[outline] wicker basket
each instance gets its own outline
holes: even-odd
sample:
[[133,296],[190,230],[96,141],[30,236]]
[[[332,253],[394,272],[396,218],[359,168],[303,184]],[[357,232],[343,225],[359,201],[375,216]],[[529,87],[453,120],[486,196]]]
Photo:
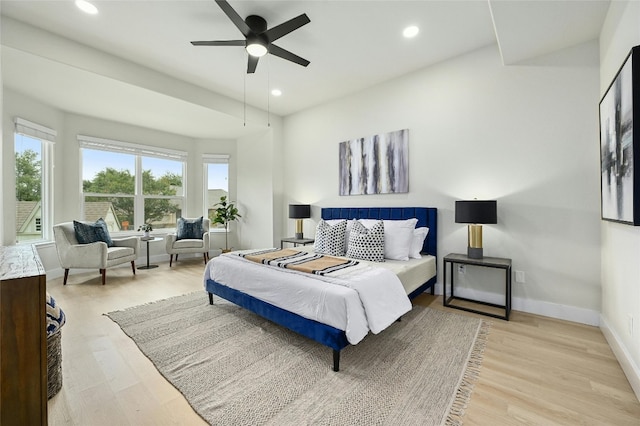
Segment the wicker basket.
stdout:
[[47,395],[49,399],[58,393],[62,386],[62,366],[61,337],[61,329],[60,329],[47,338],[47,372],[48,379],[47,384]]

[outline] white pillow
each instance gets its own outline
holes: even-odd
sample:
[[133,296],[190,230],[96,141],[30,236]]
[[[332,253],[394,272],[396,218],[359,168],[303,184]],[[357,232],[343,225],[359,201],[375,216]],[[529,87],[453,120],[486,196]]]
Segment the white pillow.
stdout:
[[409,257],[411,258],[420,259],[421,255],[420,253],[422,249],[425,239],[429,232],[429,228],[425,227],[422,227],[413,229],[413,235]]
[[314,245],[314,251],[318,253],[326,254],[334,256],[343,256],[345,253],[345,242],[346,220],[341,220],[332,225],[321,219],[317,224]]
[[[383,220],[384,226],[384,257],[391,260],[400,260],[405,261],[409,260],[409,255],[413,238],[413,231],[417,222],[416,218],[404,220]],[[365,227],[370,228],[379,220],[372,219],[358,219]]]

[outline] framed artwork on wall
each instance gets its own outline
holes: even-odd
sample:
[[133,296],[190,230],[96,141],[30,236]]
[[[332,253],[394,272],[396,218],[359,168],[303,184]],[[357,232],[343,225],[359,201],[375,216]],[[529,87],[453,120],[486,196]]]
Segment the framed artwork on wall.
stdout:
[[637,169],[640,165],[636,160],[640,154],[640,122],[635,124],[635,118],[640,118],[640,45],[632,48],[599,104],[600,118],[601,199],[601,218],[605,220],[640,226],[640,170]]
[[408,149],[409,129],[395,131],[346,141],[339,143],[339,195],[358,195],[396,193],[408,193]]

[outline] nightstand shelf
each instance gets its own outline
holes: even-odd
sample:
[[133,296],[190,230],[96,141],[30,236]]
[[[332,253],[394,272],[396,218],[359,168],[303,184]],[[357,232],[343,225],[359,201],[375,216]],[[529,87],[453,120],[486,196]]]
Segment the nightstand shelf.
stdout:
[[[462,254],[451,253],[444,257],[443,262],[444,269],[443,274],[444,286],[443,293],[443,304],[444,306],[503,319],[508,321],[511,310],[511,292],[512,288],[511,277],[511,268],[512,260],[507,258],[486,257],[479,259],[470,258],[466,255]],[[469,265],[501,269],[505,271],[505,304],[502,305],[460,297],[455,295],[455,283],[454,264]],[[477,304],[495,308],[504,309],[504,315],[500,315],[489,312],[479,310],[469,307],[470,304]],[[467,306],[455,305],[451,303],[455,301],[471,302],[464,304]],[[447,281],[447,264],[449,264],[450,284]],[[449,297],[447,289],[449,284],[451,288],[451,292]]]
[[294,237],[290,237],[288,238],[282,238],[281,241],[281,250],[283,247],[284,243],[290,243],[294,245],[296,248],[299,244],[305,246],[305,245],[314,243],[315,239],[309,239],[305,238],[299,239]]

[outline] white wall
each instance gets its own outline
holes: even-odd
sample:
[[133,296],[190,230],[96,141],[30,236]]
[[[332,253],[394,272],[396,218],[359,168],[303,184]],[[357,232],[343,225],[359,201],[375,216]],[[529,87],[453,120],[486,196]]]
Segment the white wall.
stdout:
[[278,136],[282,133],[281,119],[277,118],[271,125],[270,129],[260,135],[238,139],[238,193],[242,195],[238,200],[239,208],[243,216],[238,224],[239,248],[257,248],[274,246],[276,238],[273,231],[280,227],[274,223],[280,222],[273,199],[278,199],[281,186],[281,182],[278,176],[282,173],[277,170],[282,168],[281,159],[281,143]]
[[[466,226],[454,223],[454,201],[458,199],[498,199],[498,224],[484,227],[484,255],[512,258],[514,270],[525,271],[526,284],[514,284],[514,308],[592,324],[598,324],[600,307],[600,261],[598,143],[598,45],[592,42],[567,52],[564,58],[548,58],[520,66],[502,66],[497,47],[493,46],[471,53],[337,101],[286,117],[284,123],[285,202],[307,202],[312,204],[313,220],[305,220],[305,234],[313,235],[320,207],[341,206],[433,206],[439,209],[439,256],[466,250]],[[410,190],[408,194],[339,197],[338,192],[338,143],[345,140],[404,128],[410,130]],[[470,286],[472,276],[482,282],[471,291],[499,301],[504,282],[488,272],[470,269],[462,280]],[[285,218],[285,226],[292,232],[293,223]]]
[[[637,259],[640,255],[640,228],[610,222],[601,221],[602,247],[602,312],[601,327],[626,374],[636,394],[640,399],[640,263]],[[640,43],[640,3],[635,1],[628,2],[612,2],[600,37],[600,95],[604,94],[632,47]],[[630,325],[633,321],[633,333]]]

